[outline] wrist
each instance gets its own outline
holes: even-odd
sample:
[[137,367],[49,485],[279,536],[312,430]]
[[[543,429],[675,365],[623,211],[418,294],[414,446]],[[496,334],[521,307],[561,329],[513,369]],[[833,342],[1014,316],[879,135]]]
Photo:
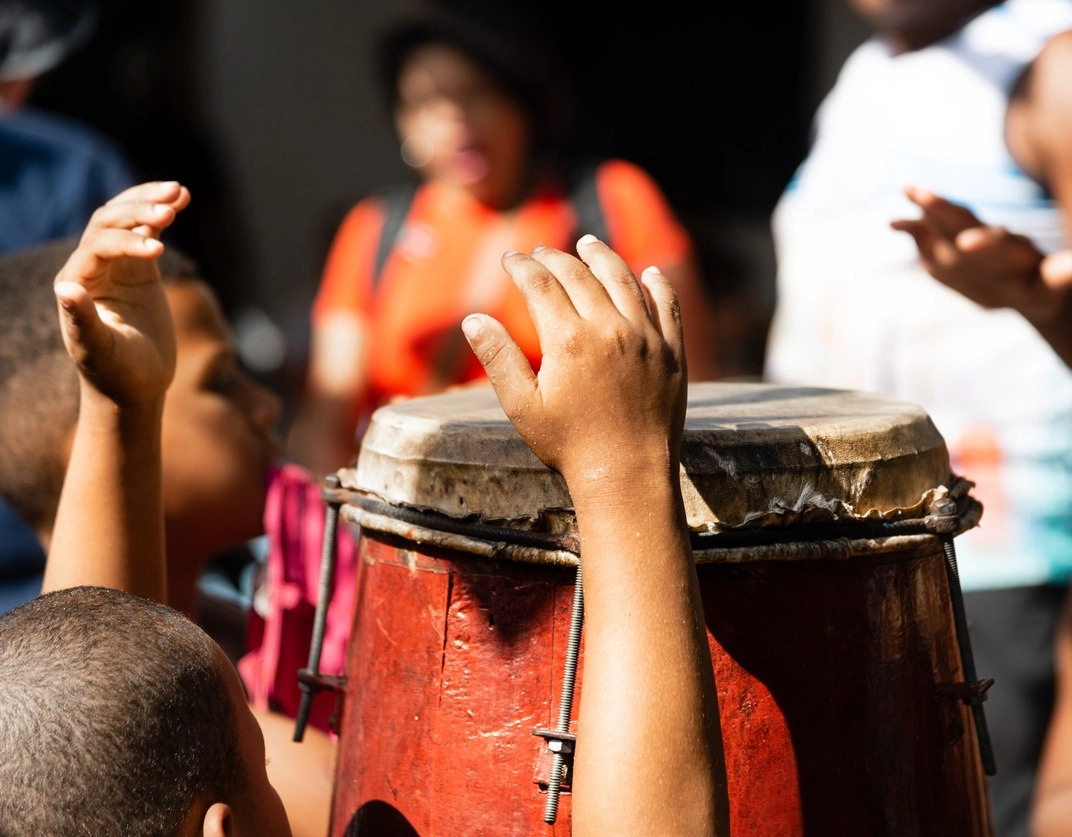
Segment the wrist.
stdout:
[[103,393],[94,386],[83,380],[80,390],[79,415],[79,423],[95,429],[126,434],[142,434],[146,428],[159,427],[162,419],[164,394],[149,397],[139,400],[117,400]]
[[682,503],[678,460],[664,457],[656,460],[634,459],[628,462],[591,468],[565,476],[579,523],[584,518],[597,516],[602,519],[635,517],[639,507],[648,508],[656,507],[665,508]]

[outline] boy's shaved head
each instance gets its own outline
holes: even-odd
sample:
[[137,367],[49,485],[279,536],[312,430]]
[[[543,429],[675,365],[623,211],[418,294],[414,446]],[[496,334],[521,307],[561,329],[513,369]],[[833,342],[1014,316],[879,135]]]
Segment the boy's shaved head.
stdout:
[[46,594],[0,616],[0,833],[7,835],[157,835],[186,833],[183,827],[189,810],[206,801],[234,801],[249,784],[243,761],[236,714],[225,673],[226,658],[204,632],[172,609],[112,589],[81,587]]
[[[39,533],[50,529],[55,515],[67,461],[69,439],[77,418],[79,396],[77,372],[65,349],[60,332],[53,280],[79,243],[76,237],[47,242],[0,256],[0,414],[3,418],[3,429],[0,433],[0,494],[29,526]],[[157,262],[166,282],[199,278],[197,264],[169,245]]]

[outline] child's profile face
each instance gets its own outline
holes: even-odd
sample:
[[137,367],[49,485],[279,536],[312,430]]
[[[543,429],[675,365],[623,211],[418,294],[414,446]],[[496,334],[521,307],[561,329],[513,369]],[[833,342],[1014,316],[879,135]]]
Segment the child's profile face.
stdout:
[[165,286],[174,321],[177,345],[177,361],[174,379],[166,394],[162,422],[163,491],[169,556],[184,558],[206,558],[222,550],[232,548],[262,534],[266,472],[283,450],[275,426],[282,411],[279,398],[250,379],[239,367],[232,340],[216,298],[210,288],[201,282],[185,281]]
[[221,651],[219,655],[219,662],[229,688],[229,698],[234,708],[240,750],[248,781],[246,792],[241,799],[233,800],[232,810],[235,816],[234,831],[238,834],[254,834],[263,837],[291,837],[292,833],[285,808],[278,794],[268,778],[266,767],[267,763],[264,737],[259,724],[251,711],[236,671]]

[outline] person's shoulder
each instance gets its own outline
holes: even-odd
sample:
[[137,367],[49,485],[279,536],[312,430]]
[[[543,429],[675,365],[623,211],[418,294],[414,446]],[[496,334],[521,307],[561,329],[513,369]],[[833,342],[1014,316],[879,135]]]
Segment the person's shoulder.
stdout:
[[628,200],[655,200],[664,198],[663,190],[652,173],[639,163],[624,158],[610,157],[599,162],[593,170],[599,193],[602,199],[614,201],[617,197]]
[[[1038,53],[1014,95],[1014,101],[1020,100],[1027,106],[1021,111],[1025,130],[1038,146],[1044,149],[1051,146],[1056,149],[1068,148],[1068,132],[1072,126],[1072,87],[1067,83],[1072,74],[1072,30],[1063,30],[1048,40]],[[1049,155],[1043,151],[1044,157]]]
[[[1068,71],[1072,65],[1072,28],[1057,33],[1046,42],[1032,63],[1033,74],[1037,77],[1051,75],[1056,79],[1066,82],[1068,78]],[[1063,83],[1061,87],[1068,88]]]
[[617,157],[610,157],[591,164],[588,170],[592,172],[597,180],[601,191],[636,188],[657,188],[654,176],[644,167],[638,163],[628,159]]

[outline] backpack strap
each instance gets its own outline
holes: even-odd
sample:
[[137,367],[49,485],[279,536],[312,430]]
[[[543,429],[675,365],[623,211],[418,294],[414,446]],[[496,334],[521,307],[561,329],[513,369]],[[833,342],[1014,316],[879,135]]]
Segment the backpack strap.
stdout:
[[416,192],[418,183],[414,180],[384,188],[379,195],[385,206],[385,217],[379,240],[375,260],[372,287],[374,293],[379,284],[384,266],[389,255],[395,244]]
[[605,243],[611,244],[606,226],[606,221],[597,188],[597,172],[600,164],[595,161],[586,161],[572,168],[569,173],[568,180],[569,198],[576,214],[576,225],[571,246],[575,244],[577,238],[584,234],[592,234]]
[[[590,161],[571,168],[568,177],[568,195],[576,216],[576,226],[571,246],[580,235],[590,233],[609,244],[605,218],[598,194],[596,179],[599,162]],[[419,185],[414,180],[384,188],[379,195],[385,206],[385,216],[376,252],[372,288],[374,293],[378,287],[384,266],[396,242]]]

